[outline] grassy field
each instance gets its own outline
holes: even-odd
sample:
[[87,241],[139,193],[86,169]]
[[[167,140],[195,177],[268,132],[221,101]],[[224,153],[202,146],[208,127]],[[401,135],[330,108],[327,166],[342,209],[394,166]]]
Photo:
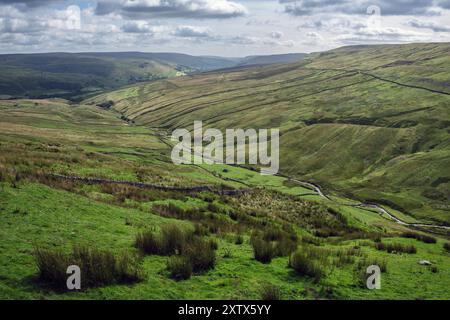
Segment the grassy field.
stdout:
[[391,206],[415,219],[449,223],[450,178],[448,169],[450,165],[449,130],[450,76],[448,72],[450,44],[446,43],[347,47],[313,55],[300,62],[276,66],[244,68],[185,77],[124,88],[86,100],[86,105],[114,101],[113,109],[138,124],[164,129],[191,128],[195,120],[202,120],[205,127],[224,128],[281,128],[281,167],[282,173],[318,183],[329,192],[342,196],[363,200],[372,200]]
[[[285,178],[273,176],[261,176],[258,172],[232,166],[174,166],[170,159],[170,147],[155,128],[135,125],[124,120],[121,113],[89,105],[68,103],[65,99],[0,101],[0,220],[0,299],[260,299],[264,297],[264,288],[269,284],[278,289],[280,299],[449,299],[450,272],[448,268],[450,255],[442,245],[448,241],[448,234],[434,235],[435,244],[401,236],[408,229],[374,212],[339,204],[350,200],[336,194],[333,198],[339,202],[327,200]],[[59,251],[66,255],[75,246],[87,246],[116,254],[137,254],[144,278],[133,284],[114,283],[72,292],[58,290],[39,280],[39,270],[35,260],[36,248]],[[143,254],[135,245],[136,235],[147,230],[158,232],[169,225],[175,225],[205,241],[214,240],[217,244],[214,267],[192,275],[188,280],[175,281],[167,268],[168,256]],[[203,185],[251,190],[238,196],[223,196],[209,192],[188,193],[136,188],[128,185],[88,184],[51,178],[50,174],[58,174],[150,183],[166,186],[199,186]],[[299,252],[310,252],[319,278],[294,271],[289,265],[289,255],[298,248]],[[382,273],[382,290],[369,290],[365,288],[361,273],[369,264],[386,264],[387,271]],[[255,259],[254,249],[258,240],[264,247],[275,249],[270,263],[263,263]],[[389,253],[377,248],[378,243],[414,246],[416,253]],[[420,265],[419,260],[429,260],[433,266]],[[414,222],[417,218],[404,216]],[[424,234],[419,229],[414,234]]]

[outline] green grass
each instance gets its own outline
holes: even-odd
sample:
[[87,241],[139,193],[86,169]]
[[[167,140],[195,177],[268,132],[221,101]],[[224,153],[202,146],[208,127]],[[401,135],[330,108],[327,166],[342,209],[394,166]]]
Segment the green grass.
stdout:
[[[90,104],[106,98],[101,96],[80,105],[61,100],[16,100],[0,101],[0,245],[0,299],[260,299],[262,287],[267,282],[279,288],[282,299],[448,299],[450,254],[443,249],[443,242],[448,240],[448,233],[436,234],[437,244],[430,244],[399,237],[407,228],[391,221],[377,212],[345,205],[363,199],[389,200],[384,206],[407,222],[430,222],[437,219],[448,221],[447,201],[426,198],[447,192],[448,134],[441,125],[447,115],[440,98],[416,93],[408,96],[381,83],[344,92],[328,91],[319,97],[302,99],[298,96],[325,84],[304,82],[324,80],[326,87],[334,84],[326,78],[342,73],[338,71],[310,71],[319,64],[325,67],[337,61],[347,68],[353,68],[352,57],[345,58],[338,51],[333,59],[326,55],[295,65],[248,69],[221,74],[228,83],[220,88],[215,82],[217,75],[212,73],[172,82],[156,82],[142,86],[124,88],[108,94],[108,99],[119,100],[114,110],[105,110]],[[131,285],[113,285],[76,292],[56,292],[36,283],[37,269],[32,253],[36,246],[70,252],[73,246],[90,246],[117,254],[137,251],[134,245],[136,234],[145,230],[156,231],[168,223],[194,230],[197,223],[208,231],[202,237],[218,241],[216,268],[185,281],[173,281],[165,267],[169,257],[146,256],[143,261],[145,281]],[[282,172],[317,182],[332,196],[332,202],[284,177],[260,175],[258,171],[227,165],[174,166],[170,159],[170,148],[162,130],[154,127],[163,124],[175,125],[188,123],[197,116],[211,117],[215,105],[184,114],[175,112],[181,108],[193,108],[200,103],[208,104],[217,98],[219,110],[236,110],[259,97],[248,95],[263,90],[273,99],[287,100],[272,105],[281,108],[276,117],[269,113],[257,114],[251,110],[237,118],[219,114],[218,122],[207,122],[213,127],[282,125]],[[250,238],[254,230],[261,232],[281,230],[285,235],[296,236],[299,247],[310,246],[325,254],[321,261],[326,276],[316,284],[311,278],[296,275],[288,266],[288,256],[274,258],[269,265],[254,261]],[[252,188],[253,192],[236,197],[219,196],[208,192],[189,194],[134,189],[128,186],[88,185],[44,179],[47,173],[54,173],[153,183],[168,186],[225,185],[236,188]],[[361,286],[358,263],[375,260],[387,262],[387,272],[382,274],[382,290],[371,291]],[[327,117],[339,119],[360,116],[368,112],[357,105],[362,102],[377,117],[376,124],[325,123],[306,125],[305,120]],[[384,243],[398,243],[416,246],[417,254],[392,254],[376,250],[374,242],[379,236]],[[432,106],[432,110],[409,113],[405,116],[390,116],[396,98],[403,111],[415,107],[408,104],[409,99]],[[153,206],[169,204],[174,212],[166,212],[165,216],[185,214],[185,220],[163,218]],[[436,56],[435,61],[419,62],[439,66],[443,63],[438,46],[432,50]],[[419,125],[406,128],[392,126],[400,120],[418,121]],[[382,97],[369,99],[364,90],[387,90]],[[335,82],[345,83],[363,79],[364,75],[355,75]],[[377,63],[370,58],[374,53],[364,52],[365,62],[371,67]],[[419,260],[429,260],[439,272],[418,264]],[[393,103],[376,109],[379,98]],[[344,254],[344,260],[337,262],[337,254],[345,250],[353,253]],[[195,91],[206,85],[210,97]],[[346,55],[361,58],[362,53],[357,50]],[[158,112],[144,114],[151,107],[161,107]],[[138,124],[123,121],[121,112]],[[238,234],[245,240],[242,244],[235,244]],[[440,73],[432,79],[444,79]],[[268,88],[280,90],[269,94]],[[336,233],[327,237],[323,235],[331,231]],[[181,87],[174,90],[173,82]]]
[[[68,252],[73,244],[93,245],[116,252],[132,251],[135,232],[151,226],[158,227],[166,223],[189,224],[178,221],[165,219],[145,212],[103,204],[63,191],[59,191],[37,184],[21,185],[17,190],[2,183],[0,198],[2,226],[1,241],[2,252],[0,256],[1,298],[18,298],[37,299],[43,297],[53,299],[226,299],[257,299],[262,279],[280,287],[283,297],[290,299],[313,299],[315,293],[319,295],[320,287],[305,278],[295,276],[287,266],[287,258],[275,258],[271,264],[264,265],[252,259],[252,251],[247,239],[243,245],[236,245],[225,238],[219,238],[219,246],[217,268],[202,275],[193,276],[191,280],[177,282],[169,279],[165,271],[165,257],[145,257],[144,268],[148,278],[145,282],[132,285],[116,285],[74,293],[60,293],[43,290],[32,281],[37,271],[31,254],[35,245],[58,248]],[[372,291],[354,286],[355,273],[351,265],[333,269],[321,286],[332,287],[336,297],[373,299],[390,298],[431,298],[448,299],[448,285],[450,256],[443,254],[441,241],[435,245],[424,244],[411,239],[395,238],[388,241],[414,244],[419,249],[416,255],[391,255],[363,246],[362,250],[370,257],[382,257],[388,260],[388,272],[382,276],[382,291]],[[421,259],[431,260],[440,270],[436,274],[417,263]],[[232,258],[222,258],[227,249],[231,250]],[[133,225],[125,225],[126,218],[133,220]],[[344,247],[349,247],[357,242],[347,242]]]
[[[450,198],[447,169],[450,165],[448,124],[450,120],[447,95],[429,92],[425,89],[448,92],[449,73],[445,71],[450,61],[448,57],[449,43],[348,47],[314,55],[301,62],[284,65],[225,71],[134,86],[88,99],[85,103],[91,104],[109,100],[117,101],[113,108],[140,124],[169,129],[184,127],[191,128],[195,120],[203,120],[205,127],[224,128],[281,128],[281,170],[286,174],[317,182],[336,194],[369,200],[387,200],[393,202],[414,218],[419,219],[449,222],[448,202]],[[422,88],[412,88],[376,79],[372,76]]]

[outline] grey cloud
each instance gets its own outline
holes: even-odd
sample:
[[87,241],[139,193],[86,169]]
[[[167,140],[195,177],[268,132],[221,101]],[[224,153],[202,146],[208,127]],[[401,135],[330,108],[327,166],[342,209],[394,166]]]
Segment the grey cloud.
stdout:
[[426,40],[423,35],[418,33],[400,29],[396,28],[386,28],[380,30],[362,29],[353,33],[348,34],[338,37],[339,41],[344,44],[349,44],[390,43],[407,42],[418,41],[422,41]]
[[157,17],[174,18],[178,17],[187,18],[229,18],[247,15],[247,10],[242,4],[227,0],[99,0],[96,10],[96,14],[100,15],[104,15],[112,13],[116,13],[130,19],[140,19],[152,17]]
[[7,18],[0,18],[0,32],[5,33],[30,33],[42,30],[42,28],[35,23],[31,24],[27,21],[23,19],[19,19],[6,17]]
[[311,20],[305,22],[298,26],[297,30],[302,31],[302,29],[328,30],[334,31],[349,30],[359,30],[367,27],[367,23],[362,22],[357,19],[348,20],[350,19],[339,17],[340,18],[323,17],[315,18]]
[[209,29],[207,28],[191,26],[180,26],[176,28],[176,29],[173,33],[173,35],[178,37],[197,38],[207,38],[211,37],[211,34]]
[[435,24],[437,23],[430,22],[426,22],[420,21],[416,19],[415,19],[408,21],[406,24],[409,26],[420,29],[429,29],[434,31],[435,32],[450,32],[450,26],[446,26]]
[[279,0],[279,2],[285,5],[285,12],[295,16],[302,16],[320,13],[334,13],[357,14],[367,14],[367,8],[373,5],[380,7],[382,15],[433,15],[438,14],[431,9],[435,6],[443,8],[448,5],[449,0],[437,2],[433,0],[355,0],[286,0]]
[[270,37],[274,39],[281,39],[284,35],[284,33],[280,31],[274,31],[270,33]]
[[438,6],[439,6],[446,9],[450,9],[450,0],[441,0],[439,1],[438,2]]
[[26,10],[34,8],[43,7],[50,4],[60,2],[64,2],[66,1],[56,0],[0,0],[0,5],[12,5],[19,9],[24,10]]
[[130,33],[153,33],[152,27],[146,23],[144,23],[132,21],[133,22],[128,22],[123,25],[121,29],[122,29],[123,32]]

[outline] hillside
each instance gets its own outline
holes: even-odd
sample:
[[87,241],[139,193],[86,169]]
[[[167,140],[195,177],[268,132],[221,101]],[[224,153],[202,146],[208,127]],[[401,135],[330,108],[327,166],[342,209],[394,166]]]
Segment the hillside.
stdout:
[[240,66],[263,65],[265,65],[287,63],[297,62],[305,58],[308,54],[299,53],[297,54],[283,54],[277,55],[255,56],[251,56],[241,59],[238,65]]
[[60,97],[75,98],[92,92],[111,89],[133,83],[177,76],[188,72],[209,70],[231,66],[234,62],[226,59],[216,58],[195,57],[181,54],[159,54],[126,52],[124,53],[81,53],[77,54],[65,53],[23,54],[0,55],[0,68],[3,72],[0,76],[0,95],[5,96],[22,97],[26,96],[33,97]]
[[285,65],[252,67],[185,77],[134,86],[98,96],[86,101],[89,105],[114,100],[114,109],[138,124],[166,129],[192,126],[194,120],[203,120],[207,126],[219,128],[265,128],[280,127],[282,136],[280,159],[283,173],[316,182],[336,194],[387,204],[416,218],[449,222],[450,178],[449,174],[450,162],[450,75],[448,71],[450,63],[450,44],[446,43],[346,47],[313,55],[300,62]]
[[[76,104],[61,99],[0,101],[0,217],[2,222],[0,236],[0,299],[264,299],[267,285],[277,291],[280,299],[298,300],[309,299],[448,299],[450,256],[443,246],[448,244],[448,231],[425,238],[424,228],[413,231],[374,210],[345,205],[352,200],[343,198],[327,199],[285,178],[274,176],[263,176],[254,171],[223,165],[175,166],[171,163],[169,142],[159,131],[143,126],[134,126],[121,119],[121,115],[113,110],[90,105]],[[137,283],[99,283],[75,292],[69,292],[57,286],[66,283],[66,266],[74,264],[72,260],[60,260],[74,248],[117,255],[126,254],[125,266],[134,266],[143,272]],[[183,280],[175,278],[170,268],[170,262],[179,257],[142,251],[136,240],[146,232],[154,233],[175,228],[191,233],[197,243],[209,245],[194,251],[196,259],[205,259],[205,252],[213,254],[213,264]],[[48,282],[40,274],[37,260],[37,248],[49,254],[52,270],[63,270],[63,283]],[[382,266],[382,290],[367,290],[364,277],[367,266],[373,264]],[[309,252],[313,273],[296,272],[291,265],[291,255],[298,247],[301,252]],[[258,243],[269,247],[269,260],[265,260],[254,253]],[[191,192],[175,191],[171,187],[196,188],[209,185],[210,191]],[[241,192],[232,196],[213,192],[224,188]],[[391,245],[409,252],[386,252],[385,245]],[[417,221],[389,208],[398,216],[412,223]],[[133,184],[159,185],[161,189],[137,187]],[[417,263],[422,259],[433,261],[433,266],[424,266]],[[101,275],[106,266],[102,263],[94,265]],[[85,180],[74,180],[69,177],[81,177]]]
[[0,98],[38,98],[57,97],[78,100],[93,94],[135,83],[176,77],[181,75],[234,67],[243,63],[254,63],[269,64],[280,63],[294,59],[300,60],[304,55],[300,54],[287,56],[283,55],[263,57],[265,56],[246,58],[231,58],[196,56],[174,53],[111,52],[98,53],[53,53],[31,54],[8,54],[0,55]]

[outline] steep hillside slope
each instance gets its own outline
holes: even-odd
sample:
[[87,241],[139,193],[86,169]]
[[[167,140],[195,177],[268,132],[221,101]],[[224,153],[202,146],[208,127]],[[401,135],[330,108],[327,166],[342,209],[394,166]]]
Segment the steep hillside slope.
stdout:
[[359,198],[372,199],[389,204],[417,217],[430,217],[449,222],[450,178],[450,129],[450,43],[431,44],[422,44],[347,47],[318,54],[298,63],[265,67],[254,67],[185,77],[130,87],[93,98],[86,102],[93,104],[109,100],[114,101],[114,108],[139,124],[169,129],[192,126],[194,120],[202,120],[209,126],[218,128],[249,127],[268,128],[277,127],[281,128],[281,163],[283,172],[317,182],[330,189]]

